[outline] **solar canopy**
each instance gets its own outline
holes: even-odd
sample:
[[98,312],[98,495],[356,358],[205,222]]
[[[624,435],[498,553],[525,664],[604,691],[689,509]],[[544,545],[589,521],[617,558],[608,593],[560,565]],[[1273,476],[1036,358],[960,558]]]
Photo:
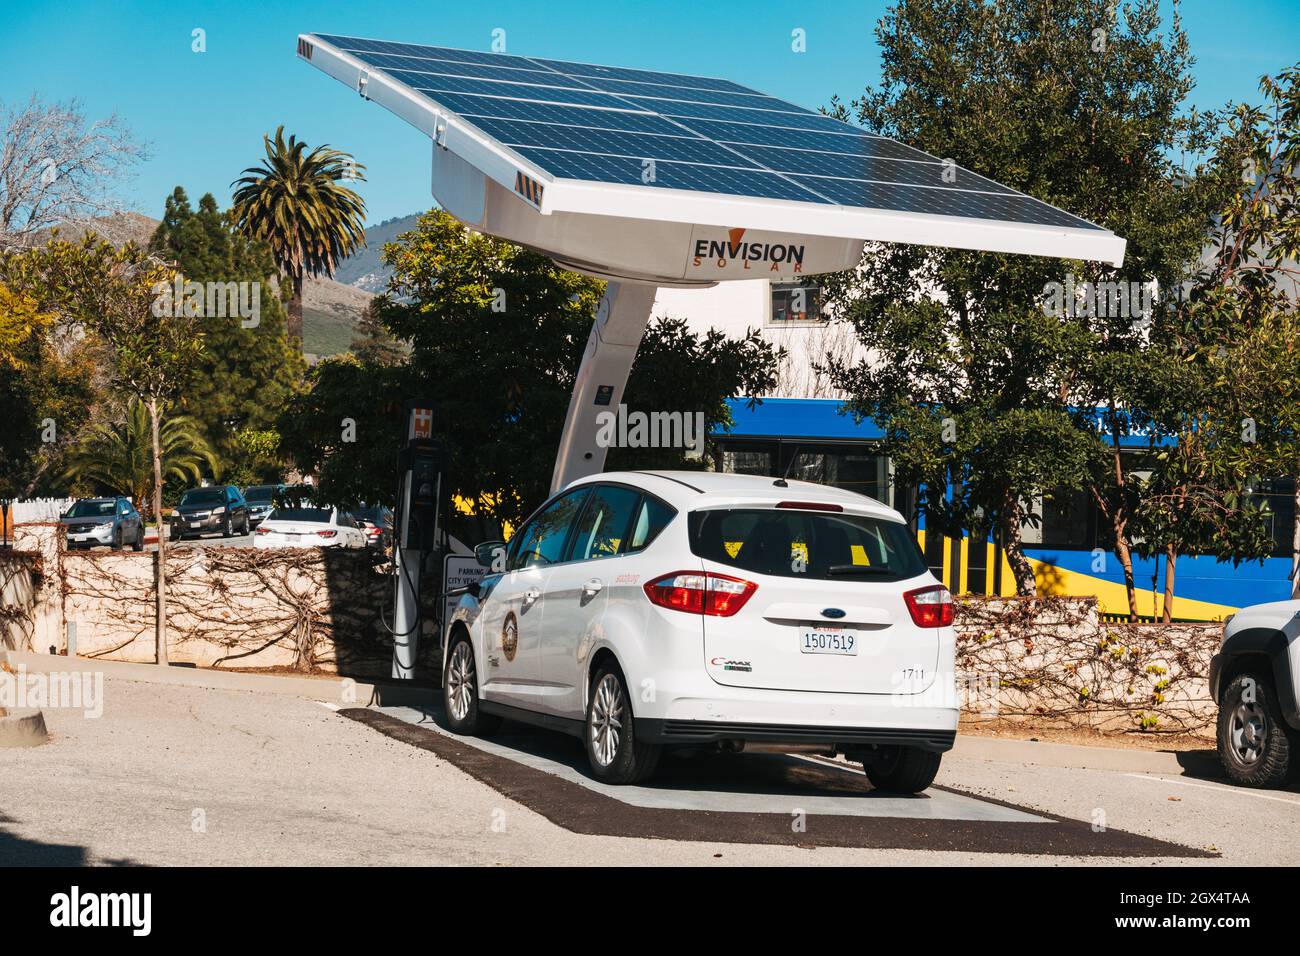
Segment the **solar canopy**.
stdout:
[[299,38],[299,55],[425,130],[431,138],[544,215],[567,212],[589,216],[772,230],[785,235],[908,242],[1121,263],[1125,240],[1085,220],[932,155],[727,80],[322,34],[307,34]]

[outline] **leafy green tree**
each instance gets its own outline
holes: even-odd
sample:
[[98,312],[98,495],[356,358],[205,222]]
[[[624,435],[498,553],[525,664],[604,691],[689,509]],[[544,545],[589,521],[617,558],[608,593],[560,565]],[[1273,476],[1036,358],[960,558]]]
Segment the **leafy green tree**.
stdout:
[[12,290],[0,281],[0,422],[0,498],[28,497],[50,485],[52,476],[58,474],[61,457],[87,421],[99,398],[99,384],[90,346],[60,323],[57,314],[45,310],[31,294]]
[[235,181],[233,215],[239,229],[247,237],[264,241],[290,286],[288,339],[301,350],[304,277],[333,274],[339,262],[364,244],[365,202],[345,182],[364,180],[364,168],[348,154],[323,145],[307,152],[307,145],[291,135],[286,142],[281,125],[273,138],[264,135],[265,157],[260,166],[244,169],[246,175]]
[[363,362],[371,362],[383,365],[397,365],[405,362],[408,355],[408,349],[389,332],[383,323],[382,318],[374,299],[367,306],[355,327],[356,333],[348,350]]
[[[922,504],[946,526],[997,527],[1022,595],[1035,592],[1034,576],[1018,536],[1034,498],[1057,487],[1088,487],[1114,531],[1114,548],[1124,568],[1134,609],[1126,466],[1118,445],[1098,438],[1097,405],[1114,414],[1100,430],[1118,437],[1128,396],[1109,394],[1106,384],[1125,380],[1108,363],[1142,349],[1146,334],[1130,313],[1094,315],[1050,306],[1050,289],[1128,281],[1176,289],[1199,251],[1213,201],[1176,160],[1209,144],[1214,121],[1186,109],[1191,60],[1181,22],[1162,23],[1157,0],[1136,0],[1119,13],[1109,0],[1003,0],[901,0],[887,11],[877,28],[883,80],[838,114],[1082,216],[1129,239],[1124,268],[1027,256],[1005,256],[897,244],[869,246],[861,269],[832,284],[831,300],[856,327],[863,344],[879,361],[831,369],[856,412],[881,417],[902,478],[932,483]],[[947,479],[956,483],[951,497],[939,493]],[[918,439],[929,452],[908,449]],[[934,186],[944,185],[937,165]]]
[[[128,399],[121,421],[93,425],[80,442],[68,452],[65,471],[67,478],[91,483],[103,492],[129,495],[140,508],[151,511],[146,500],[153,483],[151,423],[146,405],[135,396]],[[172,415],[165,419],[159,431],[162,480],[174,479],[196,483],[201,479],[205,468],[210,469],[216,465],[216,455],[208,445],[202,423],[190,416]]]
[[[376,314],[389,334],[409,346],[409,357],[403,365],[387,365],[350,356],[320,363],[310,373],[308,393],[292,402],[280,425],[287,450],[302,469],[321,471],[321,496],[342,502],[392,500],[396,483],[396,450],[402,442],[402,408],[405,398],[430,398],[436,405],[435,433],[447,449],[450,492],[472,507],[477,518],[464,533],[479,539],[498,532],[502,523],[516,524],[546,497],[574,379],[604,284],[559,268],[550,259],[521,247],[472,232],[443,211],[423,215],[417,229],[384,248],[384,258],[395,268],[390,292],[375,303]],[[718,333],[692,334],[679,319],[651,323],[626,389],[630,409],[702,411],[708,425],[729,423],[726,396],[757,393],[772,387],[776,358],[756,335],[736,343]],[[662,449],[619,449],[610,465],[665,464]],[[680,452],[671,452],[667,464],[683,461]]]
[[184,279],[219,291],[227,283],[241,284],[241,304],[256,306],[252,318],[243,318],[228,302],[218,303],[205,293],[205,314],[198,319],[207,348],[178,397],[179,409],[199,420],[220,457],[218,477],[254,476],[269,465],[269,458],[248,444],[248,434],[272,430],[279,413],[301,382],[306,369],[299,349],[286,336],[284,308],[268,280],[277,270],[264,242],[251,240],[234,229],[231,217],[220,212],[211,194],[203,195],[196,212],[180,186],[167,199],[164,215],[150,243],[150,252],[175,264]]
[[[174,286],[176,272],[131,242],[117,247],[89,233],[76,243],[56,238],[39,250],[0,252],[0,278],[12,291],[34,297],[40,310],[56,312],[95,338],[112,388],[124,397],[135,397],[149,412],[153,475],[153,515],[161,516],[163,487],[161,425],[167,410],[190,380],[194,366],[203,354],[203,334],[195,316],[168,306],[166,291]],[[160,524],[158,559],[155,570],[157,661],[167,663],[165,554],[167,541]]]

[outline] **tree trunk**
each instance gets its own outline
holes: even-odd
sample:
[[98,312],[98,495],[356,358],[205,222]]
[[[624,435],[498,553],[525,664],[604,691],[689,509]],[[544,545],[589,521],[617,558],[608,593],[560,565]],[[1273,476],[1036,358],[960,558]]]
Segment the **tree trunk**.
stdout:
[[1021,535],[1021,512],[1014,492],[1008,489],[1004,494],[999,517],[1001,528],[1003,545],[1016,583],[1016,593],[1020,596],[1034,596],[1036,592],[1036,580],[1032,567],[1024,553]]
[[1172,622],[1175,581],[1176,564],[1178,556],[1177,548],[1171,543],[1166,546],[1165,555],[1166,563],[1163,613],[1162,620],[1167,624]]
[[1131,620],[1136,622],[1139,616],[1131,550],[1125,535],[1126,519],[1118,525],[1115,531],[1114,551],[1122,567]]
[[158,537],[155,568],[155,592],[156,596],[155,623],[156,662],[164,667],[168,664],[165,589],[166,532],[162,516],[162,479],[158,398],[152,396],[149,400],[149,409],[151,421],[153,470],[154,474],[153,503],[154,519]]
[[290,344],[301,352],[303,347],[303,294],[304,280],[302,276],[290,278],[292,285],[292,291],[288,306],[288,311],[286,333]]

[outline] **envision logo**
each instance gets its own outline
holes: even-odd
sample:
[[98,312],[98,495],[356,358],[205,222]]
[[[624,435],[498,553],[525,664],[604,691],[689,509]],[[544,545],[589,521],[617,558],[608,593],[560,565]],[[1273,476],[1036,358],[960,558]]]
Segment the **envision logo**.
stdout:
[[717,268],[727,268],[730,264],[739,262],[744,270],[751,269],[750,263],[770,263],[769,272],[781,272],[783,265],[789,264],[793,266],[792,272],[800,274],[805,253],[805,245],[788,243],[748,242],[743,240],[746,230],[742,228],[728,230],[729,241],[697,239],[693,249],[694,259],[693,264],[697,267],[701,266],[705,259],[712,259]]
[[136,937],[148,936],[151,931],[151,893],[81,893],[78,886],[73,885],[69,893],[58,893],[51,897],[50,925],[54,927],[130,927]]

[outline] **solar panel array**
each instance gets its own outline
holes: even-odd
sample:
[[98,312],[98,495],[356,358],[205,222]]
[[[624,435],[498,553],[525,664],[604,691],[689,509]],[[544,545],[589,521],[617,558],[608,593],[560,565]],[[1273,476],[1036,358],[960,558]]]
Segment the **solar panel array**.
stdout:
[[319,34],[315,35],[449,110],[556,178],[668,188],[733,195],[1099,230],[1091,223],[962,168],[946,167],[940,159],[908,146],[726,80],[455,49]]

